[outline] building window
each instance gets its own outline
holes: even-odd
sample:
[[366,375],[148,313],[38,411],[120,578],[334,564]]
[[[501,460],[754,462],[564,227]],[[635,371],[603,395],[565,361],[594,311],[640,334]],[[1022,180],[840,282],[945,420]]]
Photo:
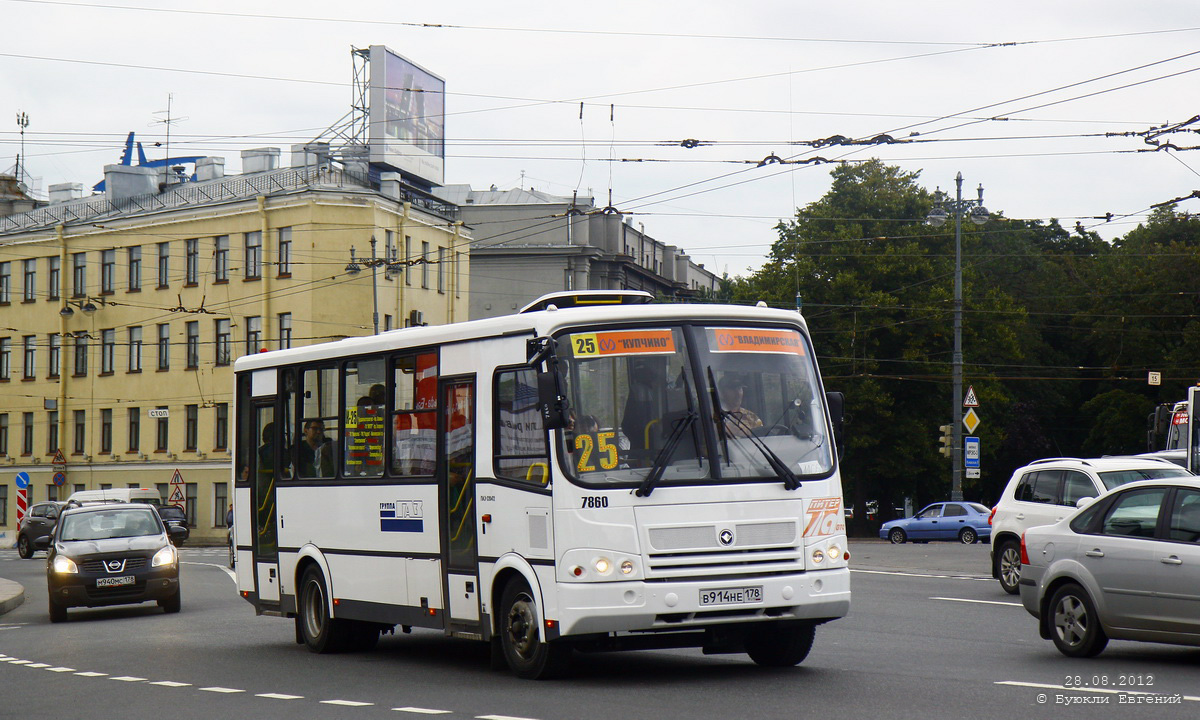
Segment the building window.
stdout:
[[169,415],[167,415],[168,408],[165,406],[159,406],[155,409],[162,411],[156,419],[155,444],[155,448],[157,452],[164,452],[168,450],[169,442]]
[[215,282],[227,282],[229,279],[229,237],[226,235],[222,236],[217,236],[214,241],[214,278]]
[[128,248],[127,252],[128,268],[128,291],[140,291],[141,287],[141,276],[142,246],[134,246]]
[[111,454],[113,445],[113,412],[111,408],[101,409],[101,422],[100,453],[105,454]]
[[85,334],[84,336],[76,336],[74,339],[74,375],[78,377],[87,375],[88,369],[88,338]]
[[23,261],[23,302],[34,302],[36,299],[36,259],[27,259]]
[[130,407],[127,412],[128,421],[127,425],[128,429],[128,452],[136,452],[140,450],[140,408],[134,407]]
[[0,485],[0,526],[7,526],[8,499],[8,485]]
[[62,339],[60,335],[56,333],[51,333],[48,337],[48,378],[59,378],[61,371],[61,345]]
[[3,412],[0,416],[0,456],[8,456],[9,425],[8,414]]
[[278,254],[277,261],[278,275],[283,277],[290,276],[292,271],[291,264],[292,232],[292,227],[287,227],[278,229]]
[[288,312],[280,312],[280,349],[285,350],[292,347],[292,313]]
[[255,316],[251,317],[247,317],[246,334],[246,354],[254,354],[262,347],[262,320],[261,316]]
[[86,251],[72,254],[72,282],[71,295],[77,298],[86,297],[87,292],[86,281],[87,277],[86,268],[87,262]]
[[193,451],[197,450],[198,438],[198,412],[199,406],[194,404],[185,405],[185,450]]
[[261,278],[262,270],[262,235],[261,231],[256,231],[245,234],[245,279],[257,279]]
[[[214,514],[214,525],[220,528],[227,527],[226,520],[226,514],[230,505],[228,497],[228,484],[224,482],[215,482],[213,486]],[[3,519],[4,515],[0,514],[0,519]],[[5,491],[8,488],[4,486]],[[0,500],[4,500],[1,496]]]
[[115,329],[105,329],[101,331],[101,374],[106,375],[114,373],[115,363]]
[[0,304],[7,304],[11,302],[11,262],[0,262]]
[[34,442],[34,413],[30,412],[23,412],[23,419],[22,454],[27,456],[32,455]]
[[196,369],[199,365],[199,321],[191,321],[186,323],[186,367],[190,369]]
[[30,381],[36,377],[36,335],[23,336],[23,353],[24,367],[23,378]]
[[0,381],[9,381],[11,376],[11,338],[0,338]]
[[216,343],[216,356],[215,361],[218,366],[222,366],[229,365],[231,361],[231,319],[219,319],[215,321]]
[[157,324],[157,369],[161,371],[169,370],[170,364],[170,337],[169,324]]
[[198,483],[184,483],[185,503],[185,511],[188,523],[190,527],[196,527],[196,511],[198,503],[197,491],[198,487]]
[[61,263],[60,258],[56,256],[47,258],[48,270],[48,299],[53,300],[61,299],[61,272],[60,267]]
[[58,452],[60,448],[59,441],[59,414],[57,410],[52,410],[47,413],[47,454],[54,454]]
[[116,249],[106,249],[101,251],[101,294],[112,294],[115,290],[116,256]]
[[128,372],[141,372],[142,368],[142,348],[143,344],[142,333],[142,328],[139,326],[128,327],[128,356],[129,360],[128,367]]
[[214,449],[225,450],[228,446],[229,414],[229,407],[227,403],[217,403],[215,408],[216,412],[216,419],[214,431],[215,439]]
[[73,413],[74,434],[73,439],[73,453],[78,454],[86,454],[86,412],[83,410],[75,410]]
[[430,253],[428,242],[422,241],[421,266],[421,287],[428,289],[429,287],[429,262],[428,262]]
[[169,288],[170,283],[169,272],[170,242],[161,242],[157,244],[158,250],[158,256],[157,287],[161,289]]
[[404,269],[405,285],[412,285],[411,254],[412,256],[412,238],[406,235],[404,242]]
[[199,239],[192,238],[185,240],[185,284],[189,286],[198,284],[199,244]]

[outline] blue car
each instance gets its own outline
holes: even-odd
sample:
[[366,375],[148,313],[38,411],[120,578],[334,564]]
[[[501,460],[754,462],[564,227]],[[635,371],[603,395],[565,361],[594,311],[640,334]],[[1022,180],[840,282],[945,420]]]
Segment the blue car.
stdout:
[[980,540],[986,541],[990,540],[991,528],[989,523],[990,509],[978,503],[962,502],[944,502],[931,504],[912,517],[890,521],[883,524],[879,534],[881,539],[888,539],[894,544],[901,544],[909,540],[920,542],[935,540],[956,540],[964,544],[972,544]]

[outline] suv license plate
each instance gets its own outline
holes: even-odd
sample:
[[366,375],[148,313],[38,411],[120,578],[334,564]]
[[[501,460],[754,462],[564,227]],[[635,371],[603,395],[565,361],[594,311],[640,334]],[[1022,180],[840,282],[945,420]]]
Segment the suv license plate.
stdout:
[[97,587],[111,587],[129,585],[133,585],[135,582],[135,576],[119,576],[117,577],[103,577],[96,580]]
[[750,604],[762,602],[762,586],[748,586],[748,587],[713,589],[700,590],[699,603],[702,606],[740,604]]

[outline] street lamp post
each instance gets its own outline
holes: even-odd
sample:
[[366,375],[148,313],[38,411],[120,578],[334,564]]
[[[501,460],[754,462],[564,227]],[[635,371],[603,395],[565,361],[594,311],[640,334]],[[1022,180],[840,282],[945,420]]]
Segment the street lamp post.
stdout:
[[955,262],[954,285],[952,377],[952,406],[953,446],[951,453],[952,477],[951,501],[963,501],[962,484],[963,456],[962,421],[963,396],[962,392],[963,370],[962,337],[962,306],[961,222],[964,212],[975,225],[982,225],[988,221],[988,212],[983,203],[983,185],[978,186],[978,200],[964,200],[962,196],[963,177],[960,171],[956,177],[956,198],[951,202],[940,189],[935,190],[935,205],[925,220],[934,227],[944,225],[948,216],[947,207],[953,214],[955,225]]
[[[362,264],[371,268],[373,310],[372,317],[374,334],[379,334],[379,320],[376,272],[378,267],[382,265],[388,265],[388,259],[376,258],[376,237],[372,235],[369,242],[371,249],[371,258],[362,260]],[[355,275],[362,270],[355,256],[355,250],[352,245],[350,252],[352,258],[345,269],[348,274]]]

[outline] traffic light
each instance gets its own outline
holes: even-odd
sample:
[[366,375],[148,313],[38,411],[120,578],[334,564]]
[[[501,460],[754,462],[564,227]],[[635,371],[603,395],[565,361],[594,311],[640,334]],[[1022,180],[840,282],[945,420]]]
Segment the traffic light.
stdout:
[[953,450],[953,424],[947,424],[939,427],[941,432],[940,441],[942,446],[938,450],[939,453],[947,457],[951,457]]

